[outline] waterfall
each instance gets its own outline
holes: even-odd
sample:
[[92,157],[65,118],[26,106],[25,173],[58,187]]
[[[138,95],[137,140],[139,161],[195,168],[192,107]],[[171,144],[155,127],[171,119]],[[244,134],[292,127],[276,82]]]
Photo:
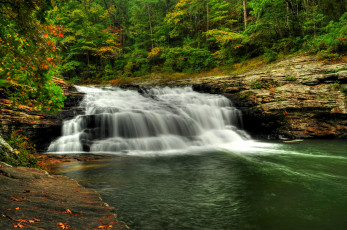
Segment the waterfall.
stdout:
[[84,114],[64,122],[61,137],[50,144],[48,152],[55,153],[78,153],[82,152],[105,153],[159,152],[168,151],[179,151],[191,148],[203,148],[241,141],[250,138],[242,129],[242,119],[241,112],[233,106],[231,102],[223,96],[193,92],[192,87],[162,88],[155,88],[145,89],[140,92],[111,87],[102,88],[98,87],[77,87],[79,91],[85,93],[85,97],[79,106],[84,110]]

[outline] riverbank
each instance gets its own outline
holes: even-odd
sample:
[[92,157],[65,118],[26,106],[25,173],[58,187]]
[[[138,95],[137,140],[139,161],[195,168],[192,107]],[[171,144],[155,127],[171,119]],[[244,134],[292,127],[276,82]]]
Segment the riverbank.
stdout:
[[103,202],[99,194],[93,190],[87,189],[79,184],[74,180],[64,176],[54,175],[50,175],[46,171],[21,167],[12,167],[0,162],[0,199],[1,206],[0,211],[1,215],[0,222],[0,229],[24,228],[35,229],[129,229],[124,223],[118,221],[116,217],[114,208]]
[[[346,98],[347,68],[346,57],[342,61],[326,63],[319,60],[314,56],[297,56],[286,60],[239,74],[224,76],[205,76],[161,81],[153,80],[145,82],[133,82],[120,85],[122,87],[141,91],[143,87],[192,85],[194,90],[207,93],[222,94],[232,100],[236,107],[242,110],[244,127],[253,137],[262,138],[347,138],[347,113]],[[21,168],[12,168],[1,164],[0,170],[2,210],[1,228],[25,225],[31,228],[42,225],[41,220],[46,219],[48,227],[37,227],[52,229],[67,225],[72,226],[85,226],[90,229],[88,224],[93,224],[93,228],[113,225],[114,219],[99,225],[94,225],[102,218],[96,215],[98,219],[90,219],[91,213],[89,204],[85,203],[90,195],[92,200],[97,200],[99,195],[82,187],[68,178],[48,175],[43,171]],[[63,119],[69,119],[82,111],[77,107],[83,96],[75,88],[59,79],[55,79],[63,88],[65,93],[68,97],[63,111],[56,115],[44,114],[24,106],[20,107],[16,110],[12,110],[9,101],[4,98],[0,98],[1,129],[0,133],[10,135],[12,131],[21,129],[23,133],[37,144],[39,150],[43,152],[51,140],[61,135],[61,127]],[[80,159],[63,156],[59,157],[54,156],[51,160],[58,162],[78,161]],[[113,213],[112,209],[100,203],[96,204],[99,209],[92,210]],[[82,201],[81,206],[74,206],[75,195]],[[48,213],[53,217],[46,217],[48,208],[59,212]],[[87,223],[79,225],[79,217]],[[80,195],[76,190],[86,192]],[[45,204],[41,200],[50,203]],[[65,200],[66,202],[56,202]]]

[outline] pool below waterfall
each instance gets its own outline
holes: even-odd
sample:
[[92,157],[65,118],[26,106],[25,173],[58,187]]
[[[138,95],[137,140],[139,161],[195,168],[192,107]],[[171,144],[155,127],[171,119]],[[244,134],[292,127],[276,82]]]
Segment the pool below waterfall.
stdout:
[[347,140],[306,140],[288,143],[280,141],[254,141],[242,128],[242,114],[225,98],[219,95],[199,94],[189,87],[175,88],[159,88],[145,89],[140,92],[110,88],[78,87],[86,95],[81,104],[83,113],[64,123],[63,136],[51,143],[49,152],[55,154],[72,154],[76,153],[111,154],[113,157],[103,161],[85,162],[62,164],[57,167],[57,173],[76,179],[79,183],[100,193],[105,202],[116,208],[118,218],[126,223],[131,229],[168,230],[196,229],[275,230],[311,229],[320,230],[330,229],[339,230],[347,229]]
[[346,229],[347,223],[346,215],[347,211],[347,160],[346,153],[347,145],[345,141],[329,140],[311,141],[294,144],[272,143],[258,143],[245,150],[240,149],[233,151],[221,151],[161,156],[119,156],[107,161],[71,164],[62,165],[59,169],[59,173],[73,178],[88,188],[92,188],[99,192],[105,201],[116,208],[119,219],[124,221],[133,229],[316,229]]

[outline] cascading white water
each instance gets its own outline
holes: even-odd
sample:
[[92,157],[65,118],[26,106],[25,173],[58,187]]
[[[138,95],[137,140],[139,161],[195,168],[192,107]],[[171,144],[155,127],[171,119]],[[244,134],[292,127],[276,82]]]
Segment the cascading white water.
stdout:
[[173,88],[153,88],[144,90],[141,94],[137,91],[115,88],[77,87],[79,91],[85,93],[85,97],[80,106],[85,109],[85,115],[77,115],[74,119],[63,122],[63,136],[50,144],[48,152],[62,152],[66,153],[87,152],[116,153],[176,151],[191,148],[213,146],[241,141],[249,138],[247,134],[238,128],[242,125],[241,112],[232,106],[231,102],[223,96],[199,93],[193,91],[191,87]]

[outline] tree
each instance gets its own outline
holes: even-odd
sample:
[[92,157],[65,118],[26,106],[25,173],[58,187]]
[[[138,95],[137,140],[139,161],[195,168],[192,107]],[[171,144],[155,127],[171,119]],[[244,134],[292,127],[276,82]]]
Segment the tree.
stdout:
[[66,35],[62,42],[64,45],[64,55],[62,69],[64,76],[68,78],[72,78],[76,76],[83,78],[88,78],[95,77],[95,74],[100,72],[104,74],[106,70],[105,66],[110,65],[110,61],[118,55],[120,43],[119,30],[113,28],[110,24],[116,22],[111,20],[104,20],[110,18],[110,10],[107,10],[101,5],[96,2],[87,0],[80,2],[74,0],[70,0],[63,3],[59,3],[55,4],[53,9],[50,13],[50,20],[55,23],[64,26]]
[[59,74],[56,66],[60,60],[57,52],[59,48],[57,41],[63,34],[63,28],[58,26],[41,24],[45,21],[42,16],[49,5],[43,0],[37,1],[27,0],[29,1],[18,0],[16,1],[0,1],[0,59],[2,60],[0,64],[0,85],[6,89],[7,96],[11,97],[14,105],[20,102],[24,104],[31,105],[39,109],[53,112],[58,110],[63,106],[64,96],[61,89],[51,81],[53,75]]

